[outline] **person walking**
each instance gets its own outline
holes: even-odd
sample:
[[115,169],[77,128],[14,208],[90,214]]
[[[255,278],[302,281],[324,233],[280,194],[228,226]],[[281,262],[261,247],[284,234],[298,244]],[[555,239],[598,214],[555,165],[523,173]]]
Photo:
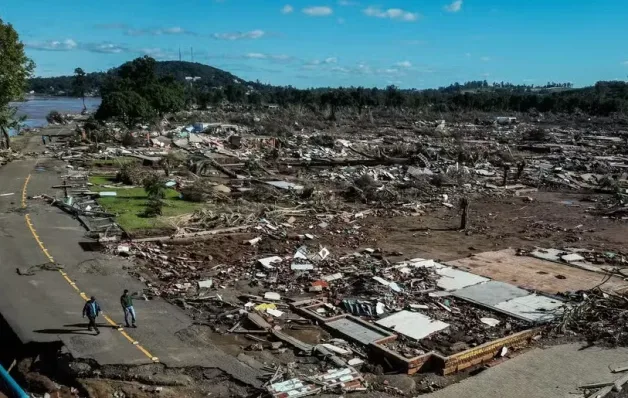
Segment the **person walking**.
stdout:
[[[136,314],[133,305],[133,295],[129,294],[128,289],[125,289],[122,296],[120,298],[120,302],[124,312],[124,316],[126,325],[126,327],[131,327],[136,328]],[[131,318],[131,326],[129,323],[129,315]]]
[[92,327],[96,331],[96,335],[101,334],[95,322],[97,317],[101,311],[101,309],[94,296],[92,296],[89,301],[86,302],[83,309],[83,318],[87,316],[89,320],[88,331],[92,331]]

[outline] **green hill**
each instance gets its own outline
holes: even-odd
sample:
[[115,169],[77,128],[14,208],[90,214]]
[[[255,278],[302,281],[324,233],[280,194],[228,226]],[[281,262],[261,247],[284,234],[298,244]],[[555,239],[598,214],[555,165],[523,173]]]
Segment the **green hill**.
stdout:
[[[196,84],[200,86],[213,87],[224,86],[230,84],[239,83],[246,84],[247,82],[228,72],[208,65],[184,61],[159,61],[156,66],[156,72],[158,76],[171,76],[180,81],[185,81],[185,77],[189,76],[202,78]],[[72,89],[72,76],[58,76],[56,77],[36,77],[29,80],[29,84],[28,91],[33,91],[37,94],[60,95],[69,94]],[[99,72],[87,73],[86,78],[87,93],[98,94],[100,87],[108,73],[114,73],[119,68],[115,68],[105,72]]]

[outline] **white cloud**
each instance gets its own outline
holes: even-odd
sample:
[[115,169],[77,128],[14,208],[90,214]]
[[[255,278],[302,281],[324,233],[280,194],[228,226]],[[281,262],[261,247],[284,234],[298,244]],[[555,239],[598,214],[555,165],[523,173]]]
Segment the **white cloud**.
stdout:
[[266,54],[258,53],[249,53],[245,55],[246,58],[255,59],[264,59],[268,58]]
[[40,42],[29,42],[25,43],[26,47],[32,49],[48,51],[68,51],[76,49],[78,45],[77,42],[72,39],[66,39],[61,41],[57,40],[53,40]]
[[346,0],[338,0],[338,5],[343,6],[355,6],[359,5],[359,3],[354,1]]
[[333,14],[333,10],[329,7],[323,6],[315,6],[313,7],[303,8],[302,12],[310,16],[328,16],[332,14]]
[[419,18],[419,14],[396,8],[392,8],[385,10],[375,7],[371,6],[363,10],[363,13],[368,16],[380,18],[385,18],[404,21],[409,22],[415,21]]
[[451,3],[452,4],[447,5],[444,7],[447,12],[455,13],[461,11],[463,3],[463,1],[461,0],[456,0]]
[[294,10],[294,9],[291,5],[287,4],[281,9],[281,13],[284,14],[289,14],[293,12]]
[[491,58],[487,56],[484,56],[479,59],[484,62],[488,62],[492,59]]
[[627,66],[628,66],[628,60],[627,61],[623,61],[622,64],[622,65]]
[[171,52],[163,50],[164,49],[158,48],[142,48],[138,50],[141,54],[149,56],[156,59],[173,59],[175,58],[175,54]]
[[105,42],[103,43],[92,43],[86,44],[81,46],[81,48],[91,52],[101,53],[108,54],[117,54],[129,51],[129,49],[123,46],[113,43]]
[[181,34],[185,33],[185,30],[183,28],[179,27],[169,27],[171,28],[167,28],[163,29],[163,33],[168,34]]
[[[188,31],[183,28],[178,26],[173,26],[175,27],[171,27],[152,29],[142,29],[126,28],[125,34],[132,36],[137,36],[150,35],[154,36],[165,35],[191,35],[195,37],[196,33]],[[118,28],[125,26],[120,24]]]
[[244,58],[250,59],[267,60],[277,63],[287,63],[291,62],[295,59],[289,55],[281,54],[277,55],[273,55],[262,53],[253,52],[251,53],[244,54]]
[[237,40],[254,39],[258,39],[263,37],[266,33],[261,30],[255,30],[247,32],[239,32],[217,33],[213,33],[212,37],[219,40],[228,40],[232,41]]
[[397,62],[396,66],[403,68],[410,68],[412,67],[412,63],[408,61]]
[[331,68],[331,71],[343,73],[349,73],[350,71],[349,69],[342,67],[335,67]]
[[328,64],[336,64],[337,62],[337,58],[333,57],[327,57],[323,62],[323,63]]

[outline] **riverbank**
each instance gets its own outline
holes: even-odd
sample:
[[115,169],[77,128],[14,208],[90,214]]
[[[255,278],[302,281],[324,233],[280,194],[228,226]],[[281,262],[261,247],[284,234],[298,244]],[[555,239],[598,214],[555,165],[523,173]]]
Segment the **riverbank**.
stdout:
[[[46,117],[51,111],[55,110],[63,114],[79,114],[83,109],[83,102],[81,98],[65,97],[35,96],[37,97],[28,97],[26,101],[22,102],[12,102],[10,105],[18,109],[17,116],[26,118],[22,124],[25,128],[43,127],[47,125]],[[86,97],[85,102],[88,112],[95,112],[100,104],[101,100],[99,97]],[[13,134],[17,133],[13,130]]]

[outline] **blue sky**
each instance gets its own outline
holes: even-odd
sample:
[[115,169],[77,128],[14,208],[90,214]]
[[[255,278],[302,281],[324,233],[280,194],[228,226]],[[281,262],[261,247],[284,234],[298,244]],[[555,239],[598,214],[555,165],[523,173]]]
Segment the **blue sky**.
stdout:
[[244,79],[300,87],[361,85],[382,87],[391,84],[406,88],[430,88],[470,80],[507,81],[530,84],[543,84],[549,81],[572,82],[577,86],[588,85],[600,80],[626,80],[628,75],[628,5],[625,0],[322,0],[187,0],[169,1],[145,0],[69,1],[2,0],[0,18],[14,25],[27,47],[28,54],[37,64],[36,74],[43,77],[70,73],[79,66],[89,72],[106,70],[141,55],[150,55],[159,60],[178,59],[180,47],[183,60],[190,60],[193,46],[195,61],[227,70]]

